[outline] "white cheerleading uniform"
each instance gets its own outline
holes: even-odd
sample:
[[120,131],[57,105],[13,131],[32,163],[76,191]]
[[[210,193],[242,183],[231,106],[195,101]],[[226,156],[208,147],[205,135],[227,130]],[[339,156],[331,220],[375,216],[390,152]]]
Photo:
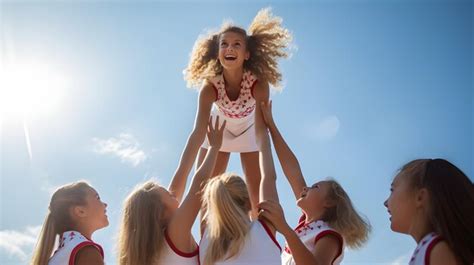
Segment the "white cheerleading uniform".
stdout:
[[50,259],[47,265],[74,265],[75,259],[78,252],[83,248],[87,246],[91,246],[96,247],[103,259],[104,257],[104,253],[102,247],[96,243],[82,235],[82,234],[76,231],[67,231],[61,235],[58,248]]
[[[339,265],[343,259],[344,251],[344,239],[338,232],[331,228],[329,226],[326,222],[320,220],[311,222],[307,224],[305,222],[304,215],[300,220],[299,224],[294,230],[297,234],[300,239],[306,247],[308,249],[312,252],[314,251],[317,241],[327,235],[332,235],[339,239],[340,243],[340,248],[338,254],[331,264],[335,265]],[[281,259],[282,265],[294,265],[296,264],[291,253],[290,247],[286,246],[282,254]]]
[[441,241],[442,241],[442,238],[434,233],[430,233],[424,237],[423,238],[418,244],[418,245],[413,254],[410,260],[409,265],[429,265],[430,263],[430,257],[431,251],[435,245]]
[[[250,265],[254,264],[263,265],[281,265],[281,260],[280,256],[281,248],[265,223],[261,221],[252,221],[246,240],[242,248],[238,254],[230,258],[215,262],[215,265]],[[203,264],[206,252],[208,248],[209,244],[207,231],[205,231],[200,243],[199,250],[199,254],[200,264]]]
[[[211,111],[211,115],[214,121],[218,115],[221,123],[226,119],[226,126],[223,137],[223,142],[220,151],[225,152],[236,152],[241,153],[250,152],[254,152],[259,150],[256,143],[255,126],[254,127],[256,102],[253,91],[254,87],[258,81],[256,77],[249,71],[244,71],[239,96],[235,101],[230,100],[225,89],[225,81],[222,74],[210,79],[210,81],[214,87],[216,94],[216,100]],[[201,147],[208,149],[209,145],[207,137]]]
[[199,252],[198,247],[194,252],[188,253],[183,252],[176,248],[176,247],[173,243],[169,237],[167,232],[165,230],[165,240],[164,249],[160,252],[160,256],[159,261],[155,264],[160,265],[199,265],[199,260],[198,256]]

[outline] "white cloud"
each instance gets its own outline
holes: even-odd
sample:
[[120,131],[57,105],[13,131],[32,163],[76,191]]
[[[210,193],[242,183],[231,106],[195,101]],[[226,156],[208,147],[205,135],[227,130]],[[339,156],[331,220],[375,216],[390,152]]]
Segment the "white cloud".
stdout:
[[37,226],[33,227],[27,227],[24,231],[8,230],[0,230],[0,249],[6,252],[10,257],[20,259],[23,263],[28,259],[30,254],[36,243],[37,238],[41,230],[41,226]]
[[337,134],[340,128],[341,124],[337,116],[333,115],[323,118],[318,124],[314,125],[310,125],[308,130],[311,138],[321,141],[327,141],[333,139]]
[[134,136],[130,134],[122,133],[117,137],[113,137],[108,139],[102,140],[104,139],[93,138],[94,146],[94,152],[101,154],[110,154],[116,156],[120,158],[122,162],[130,163],[131,165],[135,167],[146,160],[147,156],[144,151],[140,149],[140,144]]

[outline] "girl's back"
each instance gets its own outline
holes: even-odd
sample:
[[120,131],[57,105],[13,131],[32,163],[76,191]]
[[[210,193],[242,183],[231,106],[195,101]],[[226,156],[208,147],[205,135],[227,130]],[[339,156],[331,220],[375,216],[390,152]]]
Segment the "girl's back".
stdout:
[[[251,223],[249,232],[248,232],[246,240],[240,252],[235,256],[227,260],[223,260],[215,263],[215,265],[238,265],[249,264],[268,265],[281,264],[281,259],[280,257],[281,249],[278,243],[264,222],[259,221],[255,221]],[[204,258],[209,245],[207,229],[203,235],[199,248],[200,264],[204,264]]]

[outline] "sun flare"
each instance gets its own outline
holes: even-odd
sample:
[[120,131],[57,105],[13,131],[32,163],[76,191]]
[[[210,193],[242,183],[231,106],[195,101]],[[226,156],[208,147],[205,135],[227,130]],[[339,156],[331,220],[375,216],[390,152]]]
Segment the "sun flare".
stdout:
[[30,63],[19,63],[15,64],[9,64],[3,65],[0,74],[0,109],[1,117],[8,119],[11,118],[33,118],[37,116],[50,113],[58,109],[63,95],[66,84],[66,80],[60,72],[46,64]]

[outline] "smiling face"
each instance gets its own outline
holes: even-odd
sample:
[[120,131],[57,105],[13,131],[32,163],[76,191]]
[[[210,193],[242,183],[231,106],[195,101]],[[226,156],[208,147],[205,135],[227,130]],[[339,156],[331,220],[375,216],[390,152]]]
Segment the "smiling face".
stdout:
[[326,207],[330,207],[330,203],[327,199],[330,187],[330,183],[323,181],[321,181],[316,183],[309,187],[305,187],[301,193],[300,197],[297,201],[297,205],[308,215],[312,215],[315,213],[323,213]]
[[221,34],[219,41],[219,50],[218,57],[220,62],[224,69],[229,69],[227,70],[242,68],[245,60],[249,59],[249,53],[246,46],[246,38],[243,34],[230,31]]
[[384,203],[385,206],[390,214],[391,228],[393,231],[407,234],[410,230],[410,227],[413,222],[413,219],[417,212],[416,193],[411,186],[408,178],[403,176],[402,174],[398,174],[393,181],[391,188],[391,193],[388,199]]

